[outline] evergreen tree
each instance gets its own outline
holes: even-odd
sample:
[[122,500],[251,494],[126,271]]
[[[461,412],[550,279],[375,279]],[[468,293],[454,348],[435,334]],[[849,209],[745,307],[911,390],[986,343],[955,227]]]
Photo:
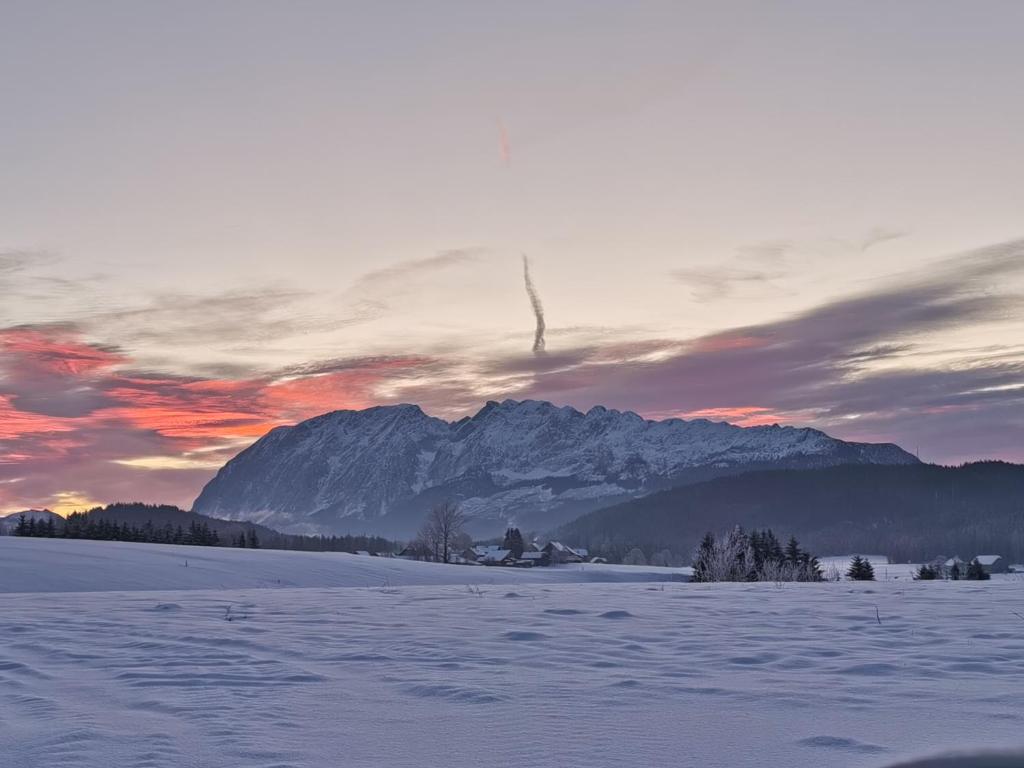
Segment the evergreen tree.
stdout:
[[260,548],[260,543],[254,528],[249,530],[248,546],[255,549]]
[[25,514],[21,514],[14,530],[14,535],[19,536],[28,536],[28,526]]
[[703,538],[699,546],[694,560],[692,581],[697,582],[706,582],[710,581],[712,557],[714,557],[715,543],[715,537],[711,532],[707,532]]
[[961,576],[961,570],[958,562],[954,561],[949,573],[950,580],[960,580]]
[[502,548],[510,550],[513,557],[517,559],[522,557],[525,546],[522,534],[518,528],[509,527],[506,531],[503,543]]
[[875,580],[875,573],[872,564],[866,557],[863,561],[863,580],[871,581]]
[[917,580],[936,580],[938,575],[935,569],[926,564],[922,564],[919,568],[914,577]]
[[986,571],[977,558],[974,558],[968,566],[965,578],[969,580],[990,580],[990,574]]
[[787,544],[785,552],[785,557],[788,562],[794,565],[798,565],[801,559],[802,553],[797,540],[795,536],[791,536]]
[[865,580],[863,581],[875,580],[874,571],[870,561],[856,554],[852,559],[846,576],[851,580]]
[[772,530],[768,528],[764,541],[766,556],[769,559],[776,562],[781,562],[784,558],[784,554],[782,546],[778,539]]

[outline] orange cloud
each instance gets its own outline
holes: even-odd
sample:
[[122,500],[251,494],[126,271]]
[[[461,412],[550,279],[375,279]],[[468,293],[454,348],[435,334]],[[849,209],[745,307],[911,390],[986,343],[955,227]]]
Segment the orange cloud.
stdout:
[[42,434],[73,431],[75,426],[72,420],[57,418],[18,410],[13,404],[8,396],[0,393],[0,440],[12,440],[27,434]]
[[37,329],[16,329],[0,331],[0,345],[7,354],[18,355],[21,359],[30,361],[36,366],[54,373],[72,376],[83,376],[125,362],[126,358],[119,353],[101,346],[85,343],[75,338],[73,333],[61,330],[50,332]]
[[[109,348],[85,342],[66,329],[21,329],[0,331],[0,485],[0,508],[62,504],[56,493],[70,487],[81,490],[82,498],[136,498],[187,503],[217,463],[275,427],[296,422],[330,410],[363,408],[390,397],[386,385],[400,381],[435,362],[421,357],[353,359],[325,363],[282,376],[221,379],[149,374],[127,370],[132,359]],[[81,504],[77,495],[71,504]]]
[[730,407],[710,408],[674,414],[677,418],[690,419],[706,419],[712,421],[724,421],[741,426],[761,426],[775,424],[785,421],[785,417],[768,408],[755,406],[744,406],[740,407]]

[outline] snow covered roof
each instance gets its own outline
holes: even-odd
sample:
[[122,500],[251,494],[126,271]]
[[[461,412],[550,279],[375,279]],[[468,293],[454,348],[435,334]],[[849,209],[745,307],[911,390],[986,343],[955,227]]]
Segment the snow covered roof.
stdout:
[[483,561],[490,562],[499,562],[507,558],[511,553],[511,551],[506,549],[495,549],[487,552],[482,558]]
[[578,550],[575,550],[566,545],[565,545],[558,541],[552,541],[548,544],[555,550],[561,552],[565,552],[569,553],[578,554]]
[[994,565],[998,561],[1002,559],[1002,557],[998,555],[977,555],[975,559],[983,566],[989,566]]
[[543,552],[535,551],[524,551],[521,556],[521,559],[532,560],[538,560],[543,558],[544,554]]

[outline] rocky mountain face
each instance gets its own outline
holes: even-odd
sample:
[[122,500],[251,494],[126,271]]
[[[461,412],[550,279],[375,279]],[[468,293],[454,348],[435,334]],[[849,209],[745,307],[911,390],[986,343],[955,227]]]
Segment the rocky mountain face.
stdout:
[[429,416],[413,404],[328,413],[290,427],[276,428],[227,463],[195,500],[194,511],[211,516],[262,523],[279,530],[298,533],[377,533],[394,536],[411,536],[432,504],[451,499],[460,503],[476,534],[498,533],[511,522],[527,530],[547,530],[594,509],[670,487],[755,468],[814,467],[851,463],[914,464],[918,459],[893,444],[846,443],[813,429],[771,426],[745,428],[702,420],[647,421],[634,413],[596,407],[585,413],[545,402],[489,402],[475,415],[452,423]]

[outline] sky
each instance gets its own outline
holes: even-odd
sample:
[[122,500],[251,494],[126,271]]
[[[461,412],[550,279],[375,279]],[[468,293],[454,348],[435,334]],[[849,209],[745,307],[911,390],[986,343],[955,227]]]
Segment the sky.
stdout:
[[[645,415],[814,426],[843,439],[896,442],[927,461],[1024,460],[1024,54],[1024,4],[1017,2],[569,2],[45,2],[5,0],[0,15],[0,512],[41,506],[63,512],[121,499],[189,505],[219,465],[270,429],[331,410],[410,401],[445,419],[475,413],[488,399],[537,398],[584,408],[599,404]],[[535,350],[535,312],[523,278],[524,256],[544,319],[543,349]]]

